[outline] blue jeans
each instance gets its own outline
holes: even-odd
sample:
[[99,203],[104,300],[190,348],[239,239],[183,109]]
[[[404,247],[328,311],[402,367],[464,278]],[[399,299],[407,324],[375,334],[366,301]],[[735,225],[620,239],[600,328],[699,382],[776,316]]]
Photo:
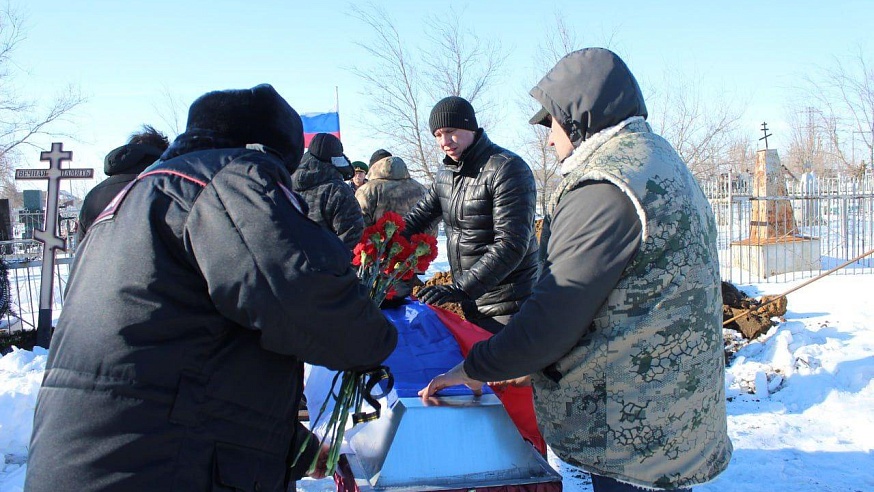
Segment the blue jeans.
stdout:
[[[612,478],[592,474],[591,476],[592,480],[593,492],[640,492],[646,490],[636,486],[618,481]],[[692,488],[684,488],[682,489],[674,489],[675,492],[691,492]]]

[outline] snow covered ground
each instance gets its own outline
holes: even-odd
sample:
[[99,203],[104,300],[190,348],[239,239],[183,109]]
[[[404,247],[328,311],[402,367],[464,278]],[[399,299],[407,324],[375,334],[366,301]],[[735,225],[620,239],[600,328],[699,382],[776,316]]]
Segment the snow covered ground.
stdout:
[[[782,322],[761,339],[741,349],[727,370],[726,390],[728,399],[729,430],[736,451],[728,470],[714,482],[694,488],[699,492],[793,491],[826,491],[857,492],[874,490],[874,309],[874,274],[829,276],[789,295],[789,311]],[[22,491],[33,410],[46,359],[46,351],[38,348],[32,352],[16,350],[0,359],[0,450],[5,458],[0,477],[0,492]],[[590,482],[585,474],[563,464],[551,454],[550,461],[563,475],[565,492],[586,492],[591,490]],[[751,296],[783,293],[799,281],[741,286]],[[331,481],[310,481],[301,484],[307,491],[331,490]],[[445,257],[439,257],[434,270],[446,270]]]

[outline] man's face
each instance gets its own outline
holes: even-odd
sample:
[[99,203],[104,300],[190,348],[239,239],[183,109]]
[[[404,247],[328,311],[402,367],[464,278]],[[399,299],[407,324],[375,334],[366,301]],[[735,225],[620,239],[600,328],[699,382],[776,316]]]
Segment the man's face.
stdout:
[[474,131],[452,128],[439,128],[434,133],[437,143],[443,152],[453,160],[458,161],[463,153],[473,142],[475,135]]
[[554,147],[558,160],[563,162],[573,152],[574,147],[570,139],[561,126],[555,118],[551,118],[551,130],[548,142],[550,145]]
[[364,184],[366,176],[366,172],[360,169],[355,169],[355,170],[352,181],[357,186]]

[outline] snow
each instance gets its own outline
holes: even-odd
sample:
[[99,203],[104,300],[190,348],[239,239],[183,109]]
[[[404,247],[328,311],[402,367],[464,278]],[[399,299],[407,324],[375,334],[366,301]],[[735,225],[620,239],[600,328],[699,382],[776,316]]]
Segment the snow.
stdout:
[[[796,491],[874,491],[874,351],[874,304],[871,300],[874,274],[829,276],[790,294],[786,318],[760,339],[740,349],[725,373],[729,432],[736,451],[727,471],[711,483],[695,487],[697,492]],[[34,406],[47,354],[38,347],[33,352],[16,350],[0,359],[0,448],[6,461],[0,472],[0,492],[22,491]],[[587,475],[564,464],[550,453],[550,462],[562,473],[566,492],[587,492],[592,489]],[[778,294],[798,285],[800,281],[740,286],[748,295]],[[330,480],[300,482],[301,490],[334,490]],[[444,257],[438,258],[435,270],[448,270]]]

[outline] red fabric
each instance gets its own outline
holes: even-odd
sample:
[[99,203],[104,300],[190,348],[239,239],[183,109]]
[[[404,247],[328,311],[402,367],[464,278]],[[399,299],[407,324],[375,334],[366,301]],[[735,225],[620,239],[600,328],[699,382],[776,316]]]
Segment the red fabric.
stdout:
[[[538,428],[533,403],[533,392],[531,387],[508,386],[502,390],[497,388],[491,388],[502,402],[511,419],[524,439],[530,442],[542,455],[546,456],[546,443]],[[490,338],[492,334],[476,325],[465,320],[454,313],[434,306],[428,306],[432,308],[456,340],[462,353],[465,358],[475,343]]]
[[340,139],[341,136],[339,131],[329,131],[324,132],[308,132],[304,133],[304,148],[308,148],[311,141],[314,136],[318,133],[328,133]]

